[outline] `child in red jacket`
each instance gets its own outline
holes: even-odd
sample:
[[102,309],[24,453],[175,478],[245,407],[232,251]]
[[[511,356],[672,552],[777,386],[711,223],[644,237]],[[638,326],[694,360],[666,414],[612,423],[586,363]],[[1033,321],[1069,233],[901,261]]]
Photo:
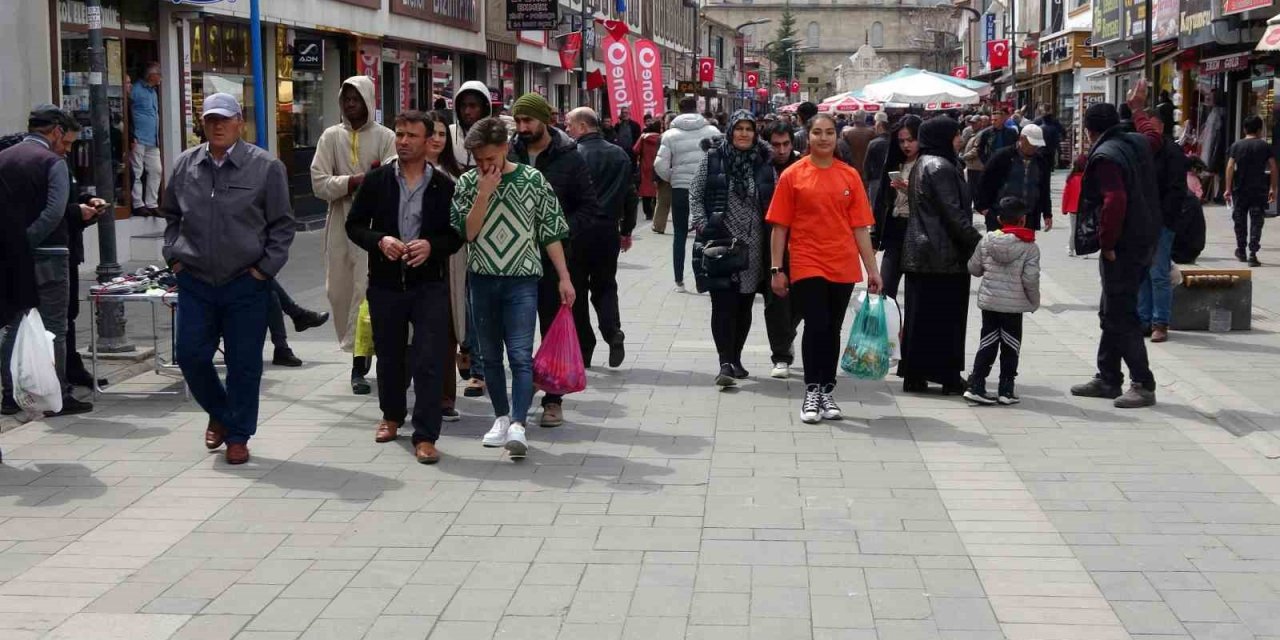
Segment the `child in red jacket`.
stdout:
[[1068,237],[1068,256],[1075,256],[1074,245],[1074,240],[1076,225],[1076,214],[1078,210],[1082,179],[1087,159],[1086,155],[1081,154],[1073,160],[1072,168],[1065,184],[1062,201],[1062,214],[1069,216],[1070,226],[1070,233]]

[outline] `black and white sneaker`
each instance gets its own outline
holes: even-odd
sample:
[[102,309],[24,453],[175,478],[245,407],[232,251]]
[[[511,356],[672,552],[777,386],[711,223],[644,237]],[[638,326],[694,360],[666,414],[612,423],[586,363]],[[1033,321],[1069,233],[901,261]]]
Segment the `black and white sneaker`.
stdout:
[[822,394],[818,385],[812,384],[807,386],[805,395],[801,411],[801,421],[807,424],[814,424],[819,423],[822,417]]
[[821,417],[826,420],[841,420],[843,416],[840,408],[833,398],[834,384],[828,384],[821,387],[820,398]]
[[971,403],[978,405],[995,405],[998,401],[997,397],[991,395],[985,388],[985,381],[979,380],[971,380],[963,394],[964,398]]
[[1014,385],[1011,381],[1007,383],[1003,382],[999,385],[997,402],[1001,405],[1011,405],[1018,404],[1020,400],[1015,391]]

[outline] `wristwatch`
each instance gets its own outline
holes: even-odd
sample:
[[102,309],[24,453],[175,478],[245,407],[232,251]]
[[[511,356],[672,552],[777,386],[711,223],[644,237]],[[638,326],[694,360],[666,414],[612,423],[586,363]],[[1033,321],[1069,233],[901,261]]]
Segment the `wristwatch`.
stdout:
[[777,275],[783,273],[783,269],[780,267],[771,267],[770,271],[771,275]]

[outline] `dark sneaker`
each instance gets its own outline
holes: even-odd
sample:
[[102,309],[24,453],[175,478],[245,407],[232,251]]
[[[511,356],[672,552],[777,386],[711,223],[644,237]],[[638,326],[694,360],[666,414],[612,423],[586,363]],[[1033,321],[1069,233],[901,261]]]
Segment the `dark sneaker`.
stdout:
[[821,387],[819,398],[821,417],[825,420],[841,420],[843,416],[840,408],[833,398],[835,384],[828,384]]
[[911,378],[906,378],[903,382],[903,393],[924,393],[928,391],[928,383],[925,379]]
[[1251,254],[1248,259],[1248,265],[1251,267],[1259,267],[1263,265],[1259,260],[1256,254]]
[[1118,386],[1109,384],[1096,377],[1089,381],[1089,382],[1071,387],[1070,391],[1073,396],[1095,398],[1115,399],[1122,395],[1122,389]]
[[748,371],[739,363],[732,364],[733,372],[733,378],[740,380],[747,379],[750,375]]
[[11,396],[5,395],[0,403],[0,415],[15,415],[21,412],[21,408]]
[[91,412],[93,409],[93,404],[88,402],[84,402],[77,399],[70,395],[65,395],[63,399],[63,407],[61,411],[56,413],[52,412],[45,412],[45,417],[51,417],[75,415]]
[[319,312],[303,309],[292,317],[296,332],[302,332],[308,329],[318,327],[326,323],[330,316],[330,312]]
[[[94,385],[94,381],[91,375],[85,370],[80,372],[69,372],[66,379],[69,385],[92,389]],[[104,378],[98,378],[97,383],[99,388],[108,386],[108,380]]]
[[624,337],[620,332],[609,345],[608,367],[613,368],[617,368],[622,364],[625,358]]
[[970,381],[963,396],[969,402],[979,405],[993,405],[997,403],[997,398],[988,393],[985,386],[985,381],[975,379]]
[[362,376],[358,377],[353,377],[351,381],[351,386],[353,394],[358,395],[366,395],[371,394],[372,388],[371,384]]
[[272,364],[277,366],[292,367],[300,367],[303,363],[294,353],[290,348],[277,348],[274,352]]
[[1020,400],[1016,393],[1014,383],[1012,382],[1000,382],[997,400],[999,404],[1007,406],[1018,404]]
[[818,424],[821,420],[821,408],[822,403],[821,392],[819,386],[815,384],[807,385],[804,399],[802,403],[801,416],[802,423],[811,424]]
[[1148,407],[1156,405],[1156,397],[1155,392],[1138,383],[1133,383],[1125,393],[1114,400],[1114,407],[1121,409],[1127,409]]
[[457,422],[461,420],[461,416],[455,408],[450,407],[442,409],[442,420],[445,422]]
[[1237,248],[1234,254],[1237,260],[1241,262],[1246,262],[1247,260],[1246,254],[1244,248]]
[[724,363],[721,367],[718,374],[715,379],[715,385],[722,388],[726,388],[736,386],[735,372],[732,364]]

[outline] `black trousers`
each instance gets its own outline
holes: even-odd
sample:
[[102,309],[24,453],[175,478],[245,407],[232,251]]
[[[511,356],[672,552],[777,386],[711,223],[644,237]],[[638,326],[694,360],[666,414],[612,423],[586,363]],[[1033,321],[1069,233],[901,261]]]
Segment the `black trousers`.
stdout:
[[656,196],[654,197],[645,197],[641,198],[642,208],[646,220],[652,220],[654,216],[656,204]]
[[70,265],[69,282],[69,291],[66,338],[66,370],[68,378],[86,378],[90,375],[77,349],[76,328],[76,323],[80,310],[78,265]]
[[1265,213],[1269,205],[1264,194],[1261,198],[1250,196],[1237,196],[1233,201],[1232,217],[1236,239],[1237,248],[1242,250],[1247,248],[1250,253],[1257,253],[1260,249],[1261,237],[1265,219]]
[[794,305],[790,296],[780,297],[773,293],[767,280],[762,289],[764,297],[764,316],[771,352],[771,356],[773,364],[784,363],[790,365],[795,362],[794,343],[801,317]]
[[881,257],[880,272],[883,285],[882,294],[896,300],[903,276],[901,268],[902,240],[898,239],[885,244]]
[[[376,360],[379,404],[384,419],[403,424],[408,413],[406,396],[410,376],[414,385],[415,404],[412,417],[414,431],[412,443],[437,442],[441,427],[441,381],[447,353],[450,324],[447,284],[443,282],[425,282],[401,291],[370,286],[367,291]],[[413,329],[412,344],[408,341],[410,325]]]
[[1149,261],[1131,254],[1117,252],[1115,261],[1099,260],[1102,290],[1099,314],[1102,332],[1097,357],[1099,376],[1104,382],[1116,386],[1123,385],[1122,362],[1128,365],[1131,380],[1154,391],[1155,382],[1150,368],[1137,306],[1139,287],[1149,268]]
[[835,283],[819,277],[811,277],[792,283],[790,292],[795,306],[805,324],[802,342],[802,354],[804,361],[805,384],[834,385],[836,381],[837,365],[842,349],[840,334],[843,321],[854,287],[853,283]]
[[271,341],[276,349],[288,349],[288,334],[284,319],[285,316],[295,316],[301,309],[277,280],[273,278],[270,282],[271,286],[271,292],[268,309],[268,328]]
[[726,291],[714,291],[710,293],[712,310],[711,319],[711,327],[718,354],[720,364],[741,364],[741,354],[752,324],[752,313],[755,293],[743,294],[736,290]]
[[965,174],[968,185],[970,189],[970,193],[976,193],[980,183],[983,171],[982,170],[966,169]]
[[1000,383],[1012,382],[1016,378],[1019,361],[1020,345],[1022,339],[1023,313],[1006,313],[983,310],[980,342],[971,373],[971,380],[984,381],[990,374],[998,354],[1000,362]]

